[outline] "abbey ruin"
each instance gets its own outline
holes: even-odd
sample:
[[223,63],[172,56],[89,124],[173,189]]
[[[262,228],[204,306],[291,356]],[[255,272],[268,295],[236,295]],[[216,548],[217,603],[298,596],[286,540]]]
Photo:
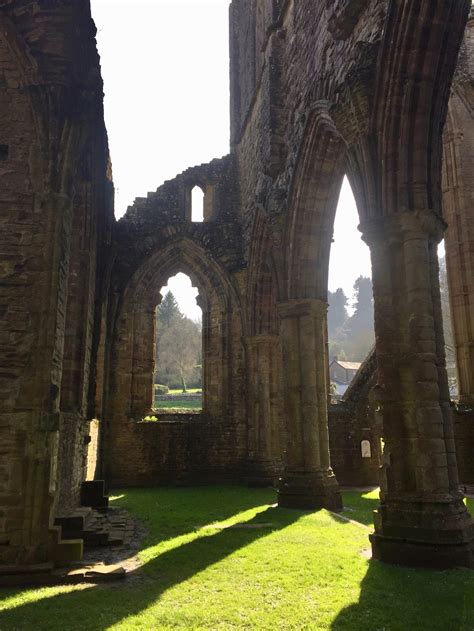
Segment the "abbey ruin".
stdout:
[[[0,0],[0,563],[9,568],[77,558],[81,551],[62,538],[58,519],[74,515],[88,482],[104,480],[112,487],[228,482],[277,486],[280,507],[341,509],[340,485],[381,484],[381,499],[371,540],[374,557],[388,563],[437,567],[474,566],[474,525],[463,502],[462,485],[474,484],[474,89],[474,20],[467,0],[232,0],[230,14],[231,149],[228,155],[188,170],[134,201],[120,221],[114,219],[114,194],[103,108],[103,84],[88,0]],[[375,313],[376,354],[366,360],[342,404],[330,405],[326,320],[329,255],[336,207],[343,176],[348,176],[357,202],[362,236],[371,251]],[[175,417],[154,423],[142,422],[152,406],[155,312],[165,280],[179,271],[188,274],[197,288],[203,313],[203,412],[197,417]],[[460,390],[459,406],[451,404],[446,374],[436,246],[445,237]],[[204,191],[204,222],[191,221],[191,190],[197,185]],[[371,458],[362,457],[361,443],[369,441]]]

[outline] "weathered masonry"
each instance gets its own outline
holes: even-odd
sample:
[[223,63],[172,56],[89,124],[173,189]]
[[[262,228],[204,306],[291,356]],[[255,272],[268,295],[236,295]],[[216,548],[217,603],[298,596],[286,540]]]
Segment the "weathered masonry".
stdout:
[[[473,22],[469,0],[232,0],[230,12],[231,147],[227,156],[190,169],[134,202],[120,222],[113,217],[113,189],[102,103],[103,88],[89,4],[86,0],[1,0],[0,17],[0,564],[31,565],[68,557],[68,544],[54,525],[55,518],[75,513],[85,478],[103,478],[111,484],[144,485],[228,481],[278,485],[278,502],[285,507],[338,509],[342,505],[337,478],[348,484],[382,483],[381,502],[371,540],[375,557],[387,562],[442,567],[473,566],[474,526],[464,505],[459,483],[474,482],[474,421],[469,411],[474,399],[474,193],[471,174],[474,166]],[[329,255],[340,185],[346,173],[357,200],[361,232],[372,253],[376,347],[342,405],[330,407],[326,317]],[[142,421],[152,405],[155,310],[160,301],[159,288],[178,270],[188,274],[197,288],[203,313],[203,414],[176,416],[151,424]],[[438,275],[437,244],[445,236],[462,405],[454,418],[447,383]],[[192,221],[191,196],[197,185],[204,193],[203,222]]]

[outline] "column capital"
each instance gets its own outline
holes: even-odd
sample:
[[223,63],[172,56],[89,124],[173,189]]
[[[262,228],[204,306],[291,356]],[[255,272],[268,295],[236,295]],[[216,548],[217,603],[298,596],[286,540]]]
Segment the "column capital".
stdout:
[[277,303],[277,311],[281,319],[294,318],[305,316],[322,317],[327,314],[328,306],[328,302],[318,299],[312,299],[307,298],[303,299],[291,299],[287,301]]
[[436,242],[440,242],[443,238],[447,225],[441,216],[430,210],[422,210],[424,211],[403,212],[364,221],[358,226],[362,234],[362,239],[369,245],[383,244],[388,245],[390,241],[404,241],[423,238],[429,238]]

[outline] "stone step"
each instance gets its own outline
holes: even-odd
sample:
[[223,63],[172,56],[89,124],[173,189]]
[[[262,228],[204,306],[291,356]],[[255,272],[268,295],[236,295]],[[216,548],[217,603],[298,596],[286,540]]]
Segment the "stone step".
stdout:
[[84,531],[84,540],[86,548],[102,545],[118,546],[124,544],[125,539],[130,540],[133,532],[133,522],[121,511],[115,512],[115,509],[110,509],[106,512],[100,512],[96,510],[91,511],[86,520]]
[[31,565],[0,565],[0,577],[4,575],[17,575],[32,574],[42,574],[53,570],[53,564],[49,562],[44,563]]
[[14,566],[1,566],[0,571],[0,587],[25,587],[63,585],[68,584],[109,582],[123,579],[126,575],[126,570],[118,564],[105,565],[104,563],[78,564],[71,568],[54,568],[52,562],[36,565]]
[[51,577],[54,567],[52,563],[43,563],[32,565],[8,565],[0,566],[0,587],[34,586],[37,585],[46,585],[50,584]]
[[57,515],[55,519],[54,526],[61,526],[61,535],[62,539],[78,539],[83,537],[84,532],[87,528],[86,524],[90,519],[93,512],[90,507],[78,507],[72,513],[61,515]]
[[55,567],[64,567],[72,564],[72,563],[81,561],[83,554],[83,539],[63,539],[61,533],[61,526],[54,526],[50,528],[50,550],[49,556]]
[[130,542],[134,531],[134,523],[123,511],[115,509],[99,510],[90,508],[80,508],[69,515],[58,516],[55,521],[55,526],[61,529],[61,540],[72,540],[83,539],[84,548],[89,550],[94,547],[109,546],[119,546]]
[[96,480],[92,481],[86,481],[81,484],[81,502],[82,506],[98,509],[105,509],[108,507],[109,499],[105,493],[105,484],[104,480]]
[[109,545],[109,533],[105,530],[85,530],[83,533],[84,547],[93,547],[100,546]]
[[106,565],[99,562],[98,564],[80,567],[69,570],[62,578],[65,579],[65,583],[86,582],[95,583],[104,582],[108,582],[122,579],[126,577],[126,572],[124,568],[117,564]]
[[61,527],[61,535],[62,539],[77,539],[82,537],[83,535],[85,524],[85,516],[81,514],[79,515],[72,515],[55,518],[54,525]]
[[109,542],[108,540],[109,545],[114,546],[118,546],[123,545],[124,541],[125,529],[123,528],[124,529],[110,531],[109,536]]

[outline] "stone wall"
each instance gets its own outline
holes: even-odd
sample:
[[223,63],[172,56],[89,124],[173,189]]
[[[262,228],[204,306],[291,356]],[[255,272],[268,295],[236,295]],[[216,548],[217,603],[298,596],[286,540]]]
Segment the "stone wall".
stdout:
[[160,415],[160,421],[140,422],[125,418],[117,428],[117,420],[109,443],[111,455],[109,464],[110,470],[108,481],[114,487],[166,485],[189,485],[214,482],[237,482],[241,478],[245,462],[245,454],[233,448],[234,443],[232,427],[226,419],[213,419],[204,414]]
[[[341,401],[330,406],[328,415],[331,461],[332,466],[340,483],[349,486],[364,486],[380,484],[380,468],[382,464],[382,429],[374,395],[376,384],[376,357],[373,349],[362,364],[347,389]],[[369,441],[371,458],[362,458],[362,441]]]
[[474,485],[474,459],[473,455],[474,437],[474,413],[472,408],[462,406],[453,408],[454,426],[454,431],[456,446],[457,461],[459,473],[459,478],[462,485]]
[[[62,508],[77,502],[79,485],[84,474],[90,376],[93,369],[96,287],[99,243],[105,257],[103,234],[112,223],[107,141],[103,117],[102,90],[94,28],[88,3],[6,2],[0,8],[0,136],[1,140],[0,235],[0,419],[2,454],[0,541],[0,562],[40,562],[48,559],[51,525],[57,505]],[[84,310],[75,309],[79,302]]]
[[[373,420],[354,406],[346,403],[338,403],[330,407],[328,417],[331,460],[331,465],[340,484],[346,486],[378,486],[380,482],[381,450],[380,439],[374,426]],[[371,458],[362,457],[362,441],[370,441]]]
[[[140,461],[153,480],[183,476],[190,466],[194,473],[197,469],[196,462],[207,462],[205,470],[236,469],[245,457],[247,436],[245,397],[245,365],[240,278],[243,268],[241,229],[236,206],[236,180],[233,160],[229,157],[189,170],[142,199],[138,199],[119,223],[115,234],[116,254],[111,275],[113,297],[109,319],[109,360],[107,371],[104,437],[107,446],[104,465],[106,474],[113,481],[136,483],[133,462]],[[155,310],[161,299],[160,288],[177,272],[187,273],[199,291],[199,301],[203,314],[203,410],[205,417],[202,440],[190,451],[187,426],[182,422],[165,425],[163,439],[160,443],[161,430],[139,422],[149,411],[153,403]],[[192,222],[189,205],[192,188],[198,184],[204,191],[205,220],[201,223]],[[170,453],[175,453],[172,470],[168,470]],[[207,440],[209,458],[202,455]],[[183,457],[182,464],[175,461],[180,453]],[[145,443],[144,436],[156,437]],[[163,453],[156,451],[161,445]],[[146,480],[143,471],[140,479]]]
[[[188,485],[207,482],[236,482],[254,484],[263,481],[262,471],[256,469],[255,460],[261,454],[253,454],[249,463],[244,453],[239,459],[231,448],[232,438],[229,434],[229,424],[223,419],[214,422],[204,415],[193,414],[165,415],[160,414],[160,420],[151,422],[123,421],[123,428],[116,430],[108,448],[114,456],[108,483],[116,487],[164,485]],[[371,419],[349,404],[341,403],[329,407],[329,431],[331,464],[340,484],[347,486],[377,486],[379,482],[379,470],[381,463],[380,439]],[[281,460],[279,466],[274,464],[270,474],[270,468],[266,472],[268,484],[275,484],[283,472]],[[371,458],[362,458],[361,445],[363,440],[369,440],[371,448]],[[465,427],[472,429],[472,422]],[[468,478],[460,477],[464,481],[469,482]],[[461,467],[463,462],[461,453],[460,462]]]
[[[346,393],[342,402],[332,405],[329,410],[329,429],[331,464],[340,483],[349,486],[379,485],[380,481],[380,469],[383,459],[381,444],[383,440],[383,430],[376,410],[377,406],[373,394],[376,381],[376,371],[375,354],[372,352],[363,364]],[[471,407],[452,404],[453,426],[460,485],[474,485],[474,460],[473,456],[474,434],[474,415]],[[361,458],[361,440],[369,440],[371,447],[371,459]]]

